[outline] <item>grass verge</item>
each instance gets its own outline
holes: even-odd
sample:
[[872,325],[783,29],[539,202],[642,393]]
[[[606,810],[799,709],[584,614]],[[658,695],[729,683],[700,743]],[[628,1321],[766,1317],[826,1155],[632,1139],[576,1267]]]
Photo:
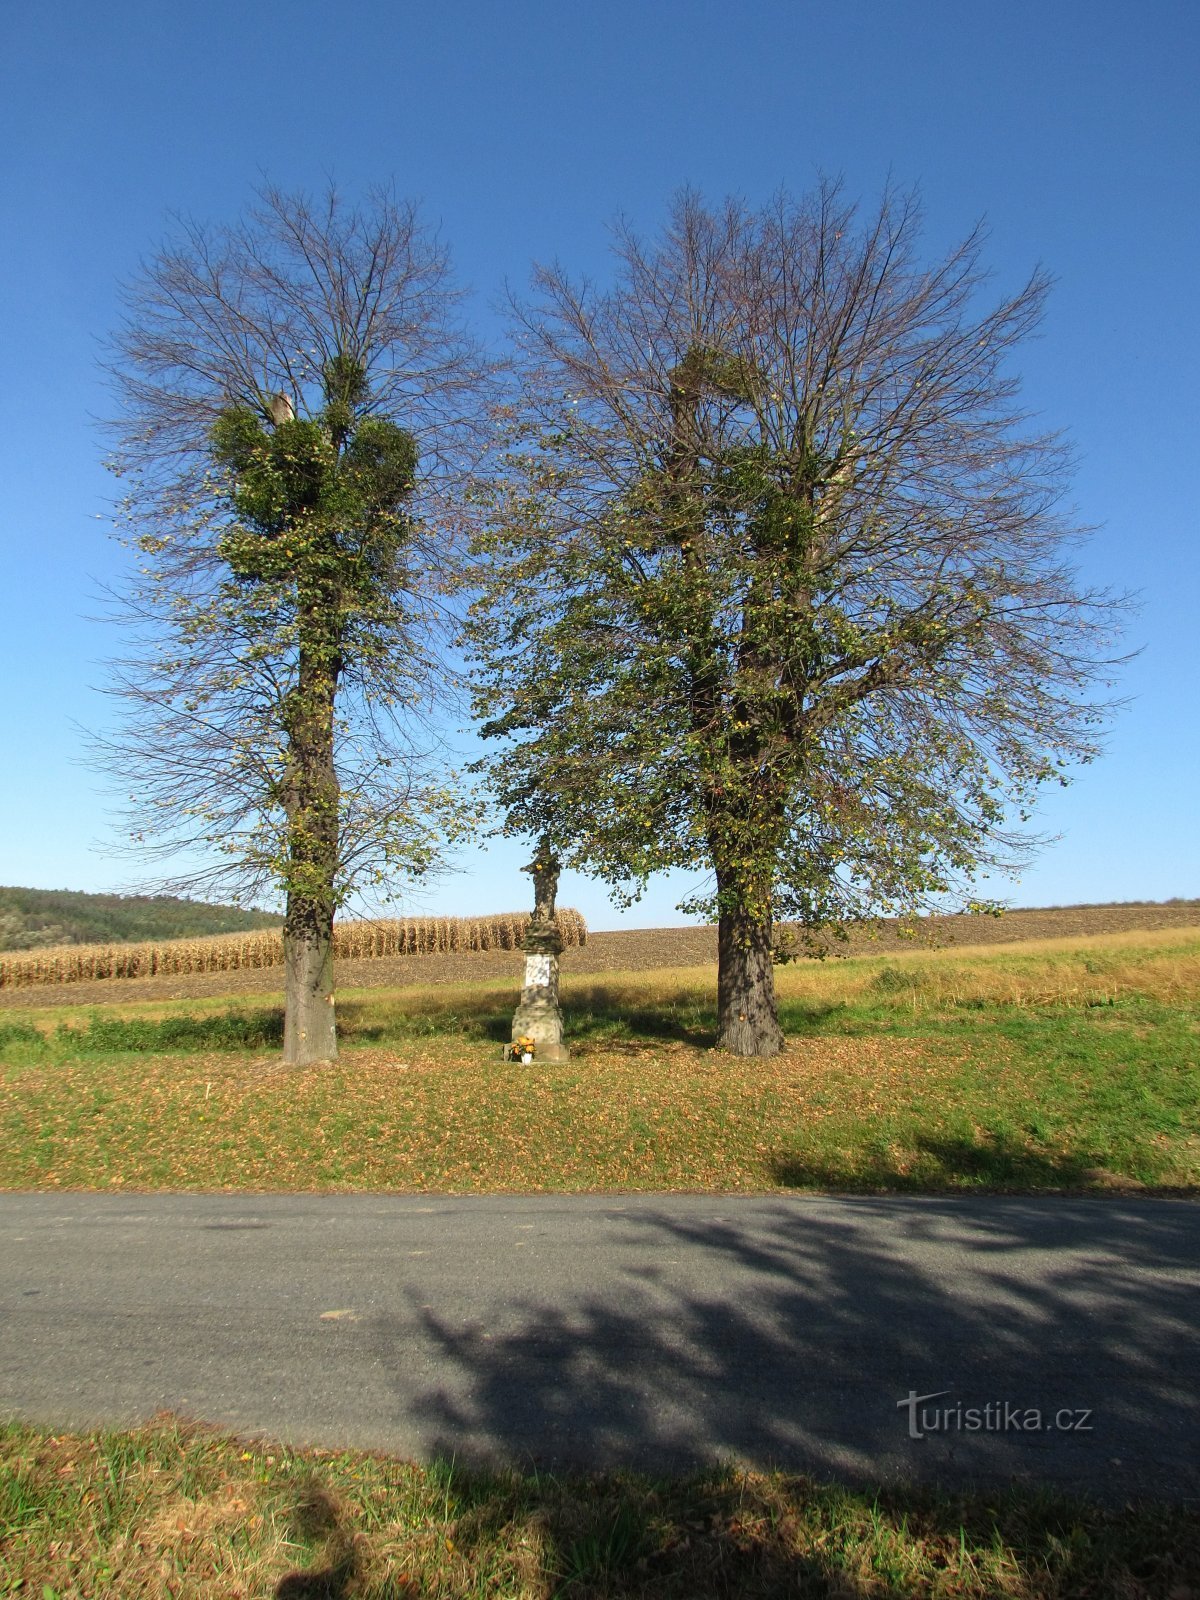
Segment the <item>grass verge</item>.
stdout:
[[346,1041],[339,1063],[291,1073],[277,1066],[278,1006],[251,1002],[235,1012],[215,1002],[9,1012],[0,1028],[0,1187],[495,1192],[700,1189],[1105,1190],[1200,1192],[1200,936],[1168,931],[994,952],[932,953],[783,969],[778,986],[789,1049],[772,1062],[740,1061],[714,1052],[711,968],[565,983],[572,1060],[526,1067],[500,1060],[514,1002],[510,983],[350,993],[338,1005]]
[[512,1600],[589,1600],[593,1597],[859,1597],[1010,1597],[1014,1600],[1189,1597],[1200,1565],[1200,1510],[1162,1504],[1110,1508],[1030,1490],[976,1497],[897,1488],[865,1493],[796,1477],[723,1470],[659,1481],[621,1474],[581,1477],[466,1471],[444,1462],[422,1467],[375,1455],[251,1444],[165,1416],[137,1431],[61,1434],[10,1424],[0,1428],[0,1591],[51,1599],[169,1595],[177,1600],[424,1597],[504,1596]]

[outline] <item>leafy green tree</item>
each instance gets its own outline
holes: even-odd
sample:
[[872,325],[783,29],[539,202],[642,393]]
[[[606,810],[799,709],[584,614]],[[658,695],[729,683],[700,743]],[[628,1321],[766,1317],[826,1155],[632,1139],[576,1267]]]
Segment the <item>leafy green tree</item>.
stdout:
[[772,955],[774,919],[797,921],[811,938],[866,915],[914,913],[952,892],[965,899],[979,870],[1016,865],[1034,842],[1022,833],[1039,786],[1094,755],[1104,710],[1094,699],[1118,611],[1110,597],[1081,589],[1063,553],[1076,532],[1061,502],[1070,460],[1059,439],[1034,432],[1017,406],[1009,354],[1035,328],[1048,287],[1043,275],[985,307],[978,233],[932,267],[919,260],[916,206],[890,194],[865,218],[829,184],[800,203],[783,196],[759,211],[682,196],[657,244],[618,229],[613,287],[574,284],[559,267],[538,270],[533,303],[517,309],[523,365],[511,411],[511,455],[479,546],[481,590],[471,627],[484,732],[505,742],[483,765],[510,830],[547,838],[566,863],[591,869],[635,897],[650,874],[670,867],[705,871],[712,888],[683,906],[717,916],[720,1045],[735,1054],[768,1056],[780,1050]]
[[298,1063],[336,1056],[331,931],[335,911],[355,886],[384,892],[432,869],[463,813],[439,763],[428,712],[444,697],[441,646],[459,546],[456,497],[477,432],[485,367],[459,325],[446,253],[410,209],[381,192],[365,207],[349,207],[331,190],[321,206],[268,189],[245,221],[219,230],[190,226],[150,262],[128,292],[128,317],[117,337],[113,371],[123,404],[115,468],[131,482],[124,506],[125,532],[140,561],[123,606],[141,641],[114,684],[128,711],[125,731],[101,751],[109,767],[130,782],[138,841],[161,857],[185,856],[169,887],[230,889],[245,899],[273,893],[285,900],[285,1060]]

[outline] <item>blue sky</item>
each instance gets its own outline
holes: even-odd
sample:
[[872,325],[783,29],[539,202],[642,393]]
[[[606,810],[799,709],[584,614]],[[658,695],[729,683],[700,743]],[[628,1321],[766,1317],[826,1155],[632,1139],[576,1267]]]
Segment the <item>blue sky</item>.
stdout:
[[[606,224],[620,211],[651,232],[680,184],[758,201],[782,184],[802,192],[820,172],[841,175],[870,203],[888,178],[922,189],[931,254],[986,217],[998,288],[1015,285],[1039,261],[1058,278],[1044,332],[1022,359],[1028,404],[1076,443],[1078,516],[1099,529],[1081,561],[1086,579],[1142,593],[1129,643],[1145,647],[1122,677],[1131,704],[1116,723],[1105,758],[1048,801],[1041,826],[1061,837],[1007,894],[1020,905],[1200,894],[1197,613],[1200,602],[1196,482],[1200,132],[1200,11],[1191,3],[849,0],[839,5],[608,0],[591,6],[444,0],[439,4],[110,0],[7,8],[0,26],[3,360],[0,639],[6,777],[0,795],[0,883],[103,889],[128,882],[131,867],[102,850],[109,831],[100,781],[82,765],[79,727],[103,727],[113,709],[95,690],[118,641],[97,617],[99,590],[121,570],[102,517],[112,492],[94,419],[108,407],[96,365],[100,341],[116,319],[115,287],[169,230],[172,211],[216,221],[238,214],[263,176],[285,188],[320,188],[330,176],[351,192],[387,178],[442,225],[484,336],[499,336],[492,305],[505,280],[524,283],[532,260],[557,257],[575,271],[605,275]],[[520,906],[528,894],[516,847],[469,853],[423,905],[453,913]],[[672,923],[682,885],[662,881],[631,914],[618,913],[598,885],[568,876],[561,894],[597,927]]]

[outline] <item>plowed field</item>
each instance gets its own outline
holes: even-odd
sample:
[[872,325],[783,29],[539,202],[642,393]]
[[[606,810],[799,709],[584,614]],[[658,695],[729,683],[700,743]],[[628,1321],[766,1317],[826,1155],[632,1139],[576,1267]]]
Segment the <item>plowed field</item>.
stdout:
[[[1175,927],[1200,927],[1200,901],[1153,904],[1128,903],[1010,911],[1001,918],[956,916],[923,919],[921,935],[939,945],[963,947]],[[268,993],[283,986],[282,968],[181,976],[103,980],[29,989],[0,990],[0,1006],[96,1005],[100,1003]],[[563,971],[579,974],[696,966],[716,962],[716,930],[711,925],[662,929],[589,933],[586,947],[569,949],[563,956]],[[337,970],[338,989],[401,987],[411,984],[451,983],[519,976],[524,958],[519,951],[483,952],[340,961]],[[900,940],[891,926],[885,925],[877,940],[861,934],[839,949],[842,953],[867,953],[912,948],[911,941]]]

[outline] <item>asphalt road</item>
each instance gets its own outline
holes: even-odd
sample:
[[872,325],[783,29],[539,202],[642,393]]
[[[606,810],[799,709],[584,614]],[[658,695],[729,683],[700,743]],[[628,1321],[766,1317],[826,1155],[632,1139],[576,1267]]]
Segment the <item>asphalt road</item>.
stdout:
[[1036,1479],[1115,1498],[1144,1492],[1200,1499],[1200,1209],[1186,1201],[683,1196],[477,1197],[0,1195],[0,1414],[58,1425],[135,1422],[165,1409],[290,1442],[377,1447],[422,1460],[436,1454],[528,1464],[676,1468],[721,1459],[864,1481]]

